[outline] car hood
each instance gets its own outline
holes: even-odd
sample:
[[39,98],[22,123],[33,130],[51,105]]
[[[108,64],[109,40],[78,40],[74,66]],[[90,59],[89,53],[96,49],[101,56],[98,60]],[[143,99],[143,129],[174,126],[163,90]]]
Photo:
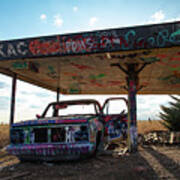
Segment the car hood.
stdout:
[[74,123],[72,124],[81,123],[86,123],[90,120],[95,118],[95,119],[99,117],[96,115],[91,115],[87,114],[89,115],[71,115],[67,116],[53,117],[40,118],[38,119],[30,120],[18,122],[13,124],[12,127],[23,126],[36,125],[53,124],[67,124],[72,123],[70,124]]

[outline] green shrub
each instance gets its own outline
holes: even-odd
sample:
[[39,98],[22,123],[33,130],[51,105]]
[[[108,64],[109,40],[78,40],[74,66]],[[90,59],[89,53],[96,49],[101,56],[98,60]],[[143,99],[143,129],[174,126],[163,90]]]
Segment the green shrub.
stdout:
[[159,116],[162,120],[162,123],[165,127],[171,131],[180,131],[180,99],[178,95],[178,97],[172,96],[170,97],[174,100],[173,102],[169,102],[170,106],[168,107],[162,105],[161,107],[162,113],[161,111]]

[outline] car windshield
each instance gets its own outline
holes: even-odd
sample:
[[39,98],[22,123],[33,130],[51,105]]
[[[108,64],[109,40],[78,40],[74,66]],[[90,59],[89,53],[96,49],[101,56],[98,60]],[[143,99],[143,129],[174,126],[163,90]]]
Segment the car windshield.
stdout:
[[95,115],[100,113],[100,109],[96,103],[80,103],[76,102],[78,103],[53,103],[49,105],[48,106],[43,114],[43,117],[54,117],[61,116],[78,115],[82,115],[91,114]]

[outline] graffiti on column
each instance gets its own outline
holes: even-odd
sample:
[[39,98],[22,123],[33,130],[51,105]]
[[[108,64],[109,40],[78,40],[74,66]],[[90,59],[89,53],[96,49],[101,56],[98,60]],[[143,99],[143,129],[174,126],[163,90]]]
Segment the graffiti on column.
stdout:
[[131,104],[130,109],[130,118],[131,116],[130,123],[130,136],[131,140],[132,148],[133,149],[137,147],[137,127],[136,112],[136,90],[137,92],[135,80],[131,79],[129,79],[129,96],[130,106]]

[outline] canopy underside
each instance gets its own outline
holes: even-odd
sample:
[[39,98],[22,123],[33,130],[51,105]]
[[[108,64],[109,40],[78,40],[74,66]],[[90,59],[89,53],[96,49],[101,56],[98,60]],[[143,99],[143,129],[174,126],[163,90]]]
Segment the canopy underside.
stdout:
[[139,86],[143,86],[143,88],[139,90],[138,94],[180,94],[180,47],[172,47],[168,48],[141,50],[137,50],[121,52],[83,55],[41,58],[17,60],[0,61],[0,72],[7,75],[13,76],[13,72],[17,74],[17,78],[19,79],[50,90],[56,91],[59,86],[60,90],[60,93],[67,94],[128,94],[124,87],[126,86],[126,74],[116,66],[111,65],[118,62],[125,70],[128,63],[137,63],[139,67],[145,63],[149,63],[139,75]]
[[[11,76],[17,73],[17,78],[26,82],[51,90],[55,91],[60,87],[60,93],[67,94],[127,94],[126,81],[126,74],[121,69],[127,69],[128,64],[137,64],[137,70],[146,64],[145,68],[139,73],[139,89],[138,94],[180,94],[180,22],[169,23],[132,27],[89,32],[60,35],[33,38],[5,41],[0,41],[0,73]],[[115,64],[118,66],[111,66]]]

